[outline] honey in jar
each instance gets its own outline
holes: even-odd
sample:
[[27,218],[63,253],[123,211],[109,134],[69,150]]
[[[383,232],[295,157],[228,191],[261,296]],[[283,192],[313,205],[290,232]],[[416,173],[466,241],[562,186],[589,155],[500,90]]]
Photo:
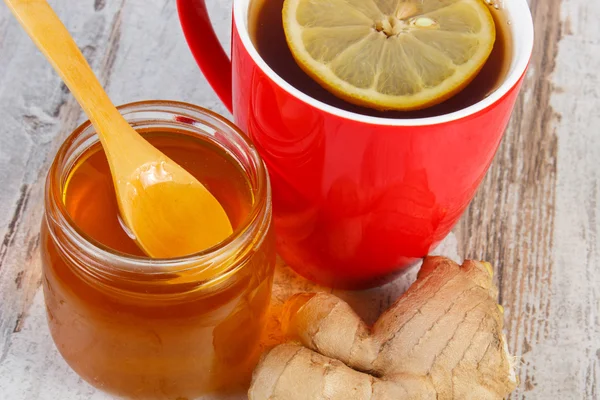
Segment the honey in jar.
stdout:
[[117,202],[107,160],[88,122],[77,129],[59,151],[48,176],[46,194],[46,212],[42,227],[44,291],[51,334],[59,351],[72,368],[89,383],[116,396],[135,399],[193,399],[210,392],[243,389],[248,382],[259,353],[259,343],[270,298],[275,255],[271,225],[270,190],[264,166],[251,145],[233,125],[212,113],[183,103],[165,102],[146,102],[124,106],[121,111],[131,124],[151,143],[197,178],[219,201],[227,213],[234,229],[233,235],[217,246],[184,258],[159,260],[146,258],[119,217]]

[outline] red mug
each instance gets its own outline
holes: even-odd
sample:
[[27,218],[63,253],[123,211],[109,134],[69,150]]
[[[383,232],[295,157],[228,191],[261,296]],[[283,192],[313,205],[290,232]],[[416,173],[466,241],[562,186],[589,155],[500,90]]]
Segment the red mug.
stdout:
[[475,104],[450,114],[418,119],[393,119],[373,117],[346,111],[318,101],[292,86],[274,72],[259,55],[251,40],[248,29],[248,11],[251,0],[233,0],[233,20],[231,61],[222,49],[210,23],[204,0],[178,0],[179,15],[188,44],[206,77],[218,95],[233,114],[236,124],[250,136],[269,169],[272,184],[274,219],[279,254],[293,268],[308,279],[331,286],[345,288],[365,288],[385,282],[428,253],[447,236],[473,198],[493,159],[509,120],[531,56],[533,45],[533,22],[526,0],[504,0],[503,5],[510,21],[513,54],[508,73],[502,83],[492,94]]

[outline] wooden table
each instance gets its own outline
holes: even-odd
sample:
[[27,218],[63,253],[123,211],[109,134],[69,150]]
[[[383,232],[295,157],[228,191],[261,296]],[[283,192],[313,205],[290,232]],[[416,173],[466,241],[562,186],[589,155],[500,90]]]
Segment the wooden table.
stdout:
[[[502,302],[506,308],[506,328],[510,350],[520,358],[520,385],[513,399],[599,399],[600,391],[600,159],[600,2],[587,0],[530,0],[536,24],[537,43],[532,63],[508,131],[494,163],[472,205],[455,230],[436,252],[458,259],[471,258],[490,260],[496,267]],[[109,398],[81,381],[59,356],[48,334],[40,285],[39,229],[45,173],[61,141],[83,120],[82,111],[4,6],[0,6],[0,229],[0,400],[96,400]],[[51,0],[116,103],[155,98],[184,100],[227,114],[193,61],[180,30],[174,0]],[[410,277],[379,290],[343,295],[370,322],[409,284]],[[207,0],[222,42],[229,42],[231,0]],[[290,290],[310,289],[310,284],[294,276],[290,269],[279,267],[274,301],[280,301]]]

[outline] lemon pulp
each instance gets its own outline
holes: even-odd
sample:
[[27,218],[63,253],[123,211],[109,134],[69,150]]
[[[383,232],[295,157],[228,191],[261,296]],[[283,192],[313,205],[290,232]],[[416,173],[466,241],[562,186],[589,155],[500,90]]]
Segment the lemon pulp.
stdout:
[[285,0],[283,8],[283,24],[287,42],[296,61],[302,69],[322,86],[335,95],[351,103],[381,110],[418,110],[443,102],[467,86],[484,65],[494,46],[496,34],[495,23],[488,7],[482,0]]

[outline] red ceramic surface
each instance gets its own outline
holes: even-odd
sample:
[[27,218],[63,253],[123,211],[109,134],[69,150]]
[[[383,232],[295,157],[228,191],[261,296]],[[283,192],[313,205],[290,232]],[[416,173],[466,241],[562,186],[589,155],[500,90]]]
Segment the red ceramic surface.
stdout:
[[356,288],[380,284],[430,252],[452,229],[472,199],[492,161],[512,112],[532,50],[533,28],[526,0],[509,0],[505,1],[515,39],[515,58],[505,83],[492,95],[475,105],[455,113],[438,117],[408,120],[368,117],[337,109],[313,99],[292,87],[275,74],[262,60],[252,45],[247,30],[248,0],[235,0],[231,63],[216,41],[203,0],[178,0],[180,19],[190,47],[207,78],[221,98],[233,113],[236,124],[251,137],[269,169],[273,190],[274,215],[279,253],[297,272],[312,280],[335,287]]

